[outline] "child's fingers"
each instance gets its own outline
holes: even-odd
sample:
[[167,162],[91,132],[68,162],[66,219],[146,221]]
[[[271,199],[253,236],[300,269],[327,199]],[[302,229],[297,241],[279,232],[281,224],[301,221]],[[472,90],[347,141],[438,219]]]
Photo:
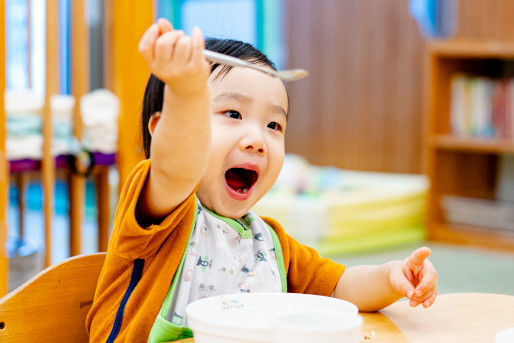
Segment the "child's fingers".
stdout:
[[416,287],[415,296],[419,298],[423,297],[425,294],[434,289],[437,288],[438,277],[436,272],[430,261],[426,261],[423,270],[423,274],[422,278],[419,283]]
[[415,307],[419,305],[419,302],[418,302],[414,300],[411,300],[410,299],[409,304],[411,307]]
[[399,265],[391,270],[390,279],[390,283],[393,288],[397,293],[402,294],[406,297],[410,299],[414,296],[415,288],[411,282],[407,278],[403,273]]
[[159,27],[160,34],[164,34],[165,33],[173,30],[173,27],[171,23],[167,20],[163,18],[159,18],[157,22],[158,29]]
[[415,307],[420,304],[425,308],[427,308],[433,304],[438,293],[438,291],[437,287],[435,287],[424,294],[420,297],[419,297],[415,294],[409,303],[411,306]]
[[171,31],[166,33],[157,39],[155,46],[155,59],[157,63],[163,63],[171,60],[173,53],[175,47],[178,40],[183,36],[183,31]]
[[430,305],[430,301],[428,300],[434,298],[434,294],[435,296],[437,293],[435,289],[426,294],[424,298],[419,300],[419,303],[423,305],[423,307],[428,308]]
[[436,289],[428,298],[423,301],[423,305],[426,309],[434,303],[437,296],[438,292]]
[[183,65],[187,63],[189,61],[191,53],[191,38],[185,35],[180,37],[176,43],[176,44],[172,58],[172,63],[176,64],[177,65]]
[[414,269],[423,265],[423,263],[427,257],[431,254],[431,250],[427,247],[423,247],[416,250],[406,259],[406,263],[409,268],[410,269]]
[[407,278],[410,283],[414,285],[416,282],[417,275],[414,275],[413,271],[405,264],[403,264],[402,267],[403,275]]
[[147,63],[151,64],[154,58],[154,46],[159,34],[159,29],[158,31],[157,25],[153,24],[144,34],[140,41],[139,46],[139,50],[141,54]]
[[198,27],[193,28],[192,37],[192,51],[191,62],[195,65],[199,65],[206,60],[203,54],[203,50],[205,49],[205,44],[202,32],[201,31]]
[[435,287],[424,294],[420,297],[414,296],[412,300],[413,300],[418,303],[424,305],[422,306],[426,308],[428,307],[432,304],[435,299],[437,295],[438,291],[437,287]]
[[405,281],[401,282],[400,286],[401,294],[402,294],[409,299],[412,299],[413,296],[415,291],[414,287],[405,279]]

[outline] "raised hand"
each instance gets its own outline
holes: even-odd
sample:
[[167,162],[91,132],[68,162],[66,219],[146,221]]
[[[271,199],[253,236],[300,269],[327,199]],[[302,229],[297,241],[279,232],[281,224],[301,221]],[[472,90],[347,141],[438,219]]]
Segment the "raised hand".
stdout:
[[426,308],[433,304],[437,295],[438,287],[438,277],[435,268],[427,258],[432,253],[428,247],[423,247],[416,250],[408,257],[391,269],[389,276],[389,280],[392,288],[398,293],[403,295],[410,299],[410,305],[414,307],[421,304]]
[[152,73],[167,85],[174,94],[194,94],[196,91],[205,89],[210,72],[210,65],[203,55],[204,45],[204,40],[201,31],[197,28],[193,29],[192,37],[186,36],[183,31],[178,30],[174,30],[170,22],[164,19],[159,19],[159,21],[151,26],[144,34],[139,44],[139,51],[147,63]]

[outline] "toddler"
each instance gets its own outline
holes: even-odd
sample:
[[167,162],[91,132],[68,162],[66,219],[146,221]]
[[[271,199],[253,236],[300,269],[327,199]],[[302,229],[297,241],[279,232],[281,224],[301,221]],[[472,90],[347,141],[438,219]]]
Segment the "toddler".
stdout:
[[418,249],[405,259],[374,266],[358,266],[346,269],[343,265],[321,257],[316,251],[299,243],[286,234],[280,225],[272,219],[259,217],[249,209],[272,187],[278,176],[284,160],[284,138],[288,121],[289,105],[286,89],[281,80],[248,68],[234,68],[208,63],[202,54],[205,48],[274,69],[273,62],[249,44],[231,40],[208,39],[205,43],[199,28],[194,28],[191,38],[172,28],[168,21],[161,19],[146,31],[140,42],[140,51],[152,72],[145,91],[142,116],[144,149],[147,159],[139,164],[128,178],[121,193],[105,263],[99,279],[94,301],[87,318],[87,326],[92,342],[136,341],[163,342],[191,337],[193,332],[188,328],[185,308],[190,302],[210,296],[241,292],[295,292],[337,297],[356,304],[361,311],[376,311],[403,297],[409,298],[412,307],[422,303],[425,308],[433,303],[437,294],[437,273],[427,257],[431,253],[427,247]]

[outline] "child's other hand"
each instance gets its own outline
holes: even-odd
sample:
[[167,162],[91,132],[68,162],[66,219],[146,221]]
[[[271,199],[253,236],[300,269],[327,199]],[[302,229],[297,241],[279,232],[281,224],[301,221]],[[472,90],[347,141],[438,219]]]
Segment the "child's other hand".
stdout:
[[166,84],[175,94],[190,94],[207,87],[207,82],[210,72],[210,65],[204,57],[203,52],[205,45],[203,35],[199,29],[195,28],[191,37],[184,35],[183,31],[178,30],[174,30],[170,22],[164,19],[160,19],[157,23],[152,25],[144,34],[139,44],[139,50],[141,54],[146,61],[152,73]]
[[437,295],[438,287],[438,278],[437,273],[433,265],[427,258],[432,253],[428,247],[423,247],[416,250],[408,257],[393,266],[390,271],[389,278],[391,286],[396,292],[405,296],[410,300],[410,305],[414,307],[420,304],[427,308],[433,304]]

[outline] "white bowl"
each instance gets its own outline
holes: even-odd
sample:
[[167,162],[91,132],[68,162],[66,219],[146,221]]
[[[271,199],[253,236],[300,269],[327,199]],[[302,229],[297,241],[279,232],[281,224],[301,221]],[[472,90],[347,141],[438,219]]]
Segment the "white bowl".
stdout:
[[186,310],[187,316],[187,324],[193,331],[196,343],[273,343],[272,332],[272,325],[276,316],[290,313],[306,312],[331,313],[335,312],[357,317],[359,308],[349,302],[334,298],[313,295],[289,293],[240,293],[235,294],[212,297],[196,301],[188,305]]
[[333,343],[359,343],[361,335],[361,329],[363,321],[362,316],[338,312],[310,312],[290,313],[277,316],[274,322],[272,332],[273,342],[280,343],[310,343],[314,342]]
[[507,329],[501,331],[495,335],[495,343],[510,343],[514,342],[514,327]]

